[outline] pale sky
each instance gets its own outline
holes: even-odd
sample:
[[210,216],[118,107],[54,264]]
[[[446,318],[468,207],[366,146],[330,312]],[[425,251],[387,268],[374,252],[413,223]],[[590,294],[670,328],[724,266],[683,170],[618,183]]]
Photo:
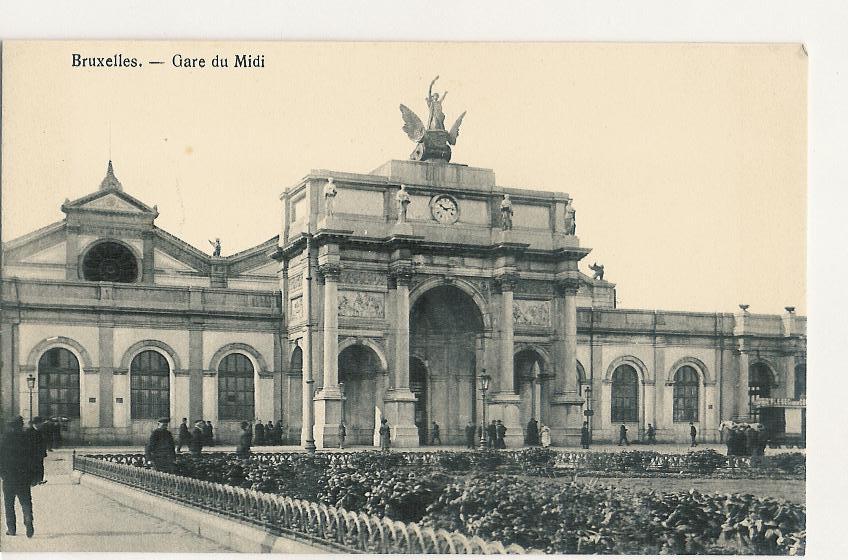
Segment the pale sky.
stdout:
[[[568,192],[574,198],[580,242],[594,251],[580,264],[585,273],[593,261],[605,264],[607,280],[616,282],[620,307],[704,311],[735,311],[739,303],[749,303],[753,313],[781,313],[788,304],[805,313],[805,266],[807,57],[799,45],[428,44],[162,43],[52,43],[4,43],[3,48],[3,239],[11,239],[63,218],[60,203],[96,191],[110,156],[126,192],[159,209],[158,226],[208,252],[207,238],[221,237],[225,256],[247,248],[278,234],[281,191],[314,168],[366,173],[389,159],[406,159],[414,146],[401,130],[400,102],[425,115],[424,99],[430,80],[438,74],[437,90],[451,92],[444,105],[448,123],[468,109],[452,161],[495,170],[498,185]],[[141,68],[71,68],[73,52],[88,56],[126,55],[144,62]],[[174,53],[211,59],[218,53],[230,58],[230,68],[180,69],[169,64]],[[265,69],[233,69],[235,53],[265,54]]]

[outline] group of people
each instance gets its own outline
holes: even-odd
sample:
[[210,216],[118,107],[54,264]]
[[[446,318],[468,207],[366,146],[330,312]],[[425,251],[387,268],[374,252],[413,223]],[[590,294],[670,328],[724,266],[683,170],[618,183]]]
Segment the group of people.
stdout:
[[[214,431],[211,421],[196,420],[192,429],[188,428],[187,418],[183,418],[179,428],[176,447],[176,452],[179,453],[184,445],[188,447],[189,451],[193,454],[199,454],[204,446],[209,446],[214,445]],[[169,419],[160,419],[160,423],[169,423]]]
[[20,503],[27,537],[33,537],[34,531],[31,487],[46,483],[44,476],[44,457],[61,443],[60,424],[54,419],[47,419],[37,416],[31,420],[29,428],[25,430],[23,418],[19,416],[10,422],[0,444],[0,477],[3,483],[5,517],[7,527],[6,536],[15,536],[17,531],[17,521],[15,507],[15,499]]
[[506,449],[505,437],[507,429],[501,420],[492,420],[485,428],[485,434],[482,433],[481,427],[477,427],[473,422],[469,421],[465,428],[465,433],[466,447],[470,449],[476,448],[478,443],[482,438],[485,442],[486,447],[493,449]]
[[257,421],[254,428],[254,436],[253,443],[256,445],[283,445],[284,426],[282,420],[278,420],[275,425],[270,419],[265,425],[261,421]]
[[531,418],[528,423],[525,435],[525,444],[529,446],[540,446],[547,449],[551,444],[551,437],[550,428],[542,423],[541,427],[538,422],[533,418]]

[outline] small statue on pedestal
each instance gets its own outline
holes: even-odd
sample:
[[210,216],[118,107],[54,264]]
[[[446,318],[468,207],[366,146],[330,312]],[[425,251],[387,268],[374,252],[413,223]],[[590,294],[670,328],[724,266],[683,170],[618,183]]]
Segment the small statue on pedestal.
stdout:
[[220,257],[221,255],[221,243],[220,238],[216,238],[214,242],[210,240],[209,239],[209,243],[213,246],[213,256],[216,257]]
[[503,199],[500,204],[501,218],[501,227],[504,231],[512,229],[512,217],[513,213],[512,204],[509,194],[504,194]]
[[411,200],[411,198],[406,190],[405,185],[401,185],[399,190],[396,195],[398,215],[397,223],[406,223],[407,219],[407,210]]
[[325,199],[325,214],[328,216],[332,216],[334,213],[334,200],[337,194],[337,190],[334,185],[334,181],[332,177],[329,177],[325,185],[323,190],[323,194]]
[[594,273],[593,280],[603,280],[604,274],[604,266],[595,263],[589,267]]
[[569,200],[566,207],[565,225],[566,235],[575,235],[576,231],[576,212],[571,204],[571,200]]

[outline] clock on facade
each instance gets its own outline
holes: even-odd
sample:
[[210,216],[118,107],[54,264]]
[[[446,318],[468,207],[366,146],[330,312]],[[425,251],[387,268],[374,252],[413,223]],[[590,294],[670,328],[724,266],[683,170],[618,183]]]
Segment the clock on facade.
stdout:
[[436,195],[431,202],[431,212],[433,217],[437,222],[445,224],[451,224],[457,222],[459,215],[459,209],[457,201],[453,197],[446,195]]

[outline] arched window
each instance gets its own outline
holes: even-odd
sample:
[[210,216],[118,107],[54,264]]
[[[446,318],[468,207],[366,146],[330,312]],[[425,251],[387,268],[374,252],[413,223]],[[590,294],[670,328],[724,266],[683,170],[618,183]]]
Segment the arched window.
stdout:
[[612,379],[611,422],[638,422],[638,377],[634,367],[624,364],[617,367],[613,373]]
[[807,384],[806,379],[806,364],[797,364],[795,368],[795,385],[794,389],[795,393],[795,399],[799,399],[806,398],[806,388]]
[[763,363],[757,363],[750,367],[749,376],[749,394],[752,398],[761,397],[766,398],[771,396],[771,389],[775,386],[772,374],[768,366]]
[[141,352],[134,357],[130,367],[131,389],[131,419],[156,419],[170,416],[170,403],[169,399],[170,385],[170,365],[164,356],[156,351],[149,350]]
[[108,241],[104,241],[93,246],[84,257],[82,265],[82,275],[85,280],[126,283],[131,283],[138,280],[138,264],[135,256],[130,249],[119,243]]
[[234,353],[226,356],[221,360],[218,369],[218,415],[220,420],[253,420],[255,416],[254,393],[254,368],[252,363],[244,354]]
[[45,417],[63,416],[69,418],[80,418],[80,370],[79,363],[75,355],[65,348],[53,348],[44,353],[38,361],[38,415]]
[[690,366],[682,366],[675,374],[674,378],[673,401],[673,420],[676,422],[698,422],[699,398],[699,378],[698,374],[694,368]]

